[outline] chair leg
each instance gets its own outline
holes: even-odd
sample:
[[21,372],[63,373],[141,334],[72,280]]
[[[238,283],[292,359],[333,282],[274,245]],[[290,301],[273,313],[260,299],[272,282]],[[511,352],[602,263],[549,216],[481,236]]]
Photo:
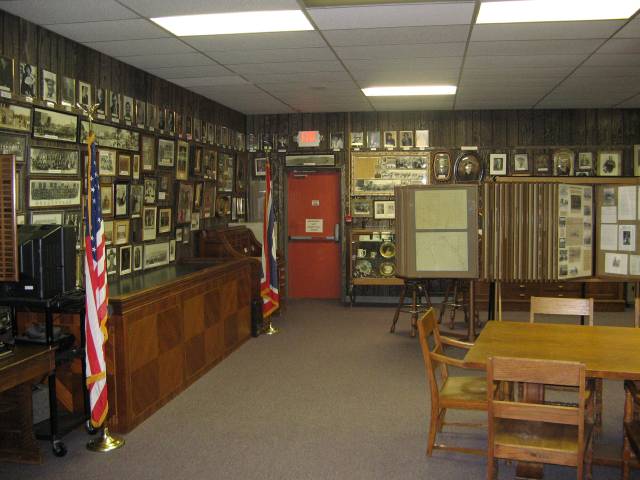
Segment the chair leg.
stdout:
[[441,304],[439,315],[438,323],[441,324],[445,313],[447,302],[448,304],[450,294],[451,292],[452,285],[454,281],[453,280],[449,282],[448,281],[443,300]]
[[429,426],[428,437],[428,441],[426,453],[427,456],[431,456],[434,448],[436,437],[438,425],[439,412],[437,407],[432,407],[431,412]]
[[603,399],[603,379],[595,379],[595,410],[594,433],[598,438],[602,431],[602,421]]
[[445,424],[445,417],[447,410],[446,408],[442,408],[439,413],[438,418],[437,430],[440,434],[442,432],[444,424]]
[[625,432],[623,432],[623,437],[624,437],[623,441],[622,464],[622,480],[629,480],[630,470],[631,451],[629,441]]
[[490,480],[494,480],[496,479],[497,471],[497,462],[494,458],[488,457],[487,462],[487,479]]
[[419,292],[418,290],[418,286],[414,284],[412,287],[412,301],[411,325],[410,336],[415,337],[417,332],[418,310],[419,297],[418,296]]
[[406,286],[403,285],[401,290],[400,299],[400,300],[396,309],[390,330],[390,334],[395,332],[395,328],[399,317],[400,312],[404,304],[404,302],[406,294]]
[[454,282],[452,299],[452,303],[454,304],[451,308],[450,315],[449,328],[453,330],[455,327],[456,305],[458,302],[458,283],[455,279]]

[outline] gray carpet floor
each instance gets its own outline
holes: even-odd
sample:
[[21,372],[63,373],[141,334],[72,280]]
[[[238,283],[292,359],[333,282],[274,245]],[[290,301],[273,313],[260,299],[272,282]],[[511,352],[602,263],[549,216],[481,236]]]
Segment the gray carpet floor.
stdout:
[[[429,459],[425,454],[429,402],[419,343],[408,335],[408,317],[401,318],[396,335],[387,333],[393,311],[391,307],[346,307],[336,302],[290,301],[287,312],[273,322],[282,329],[278,336],[254,338],[125,437],[125,448],[106,454],[89,453],[84,446],[89,438],[81,428],[64,438],[69,451],[65,458],[54,458],[46,442],[41,442],[45,463],[37,466],[0,463],[0,480],[37,479],[246,479],[485,479],[486,461],[483,457],[437,452]],[[621,382],[605,382],[605,426],[600,443],[616,454],[621,444],[622,390]],[[483,447],[487,437],[484,430],[446,430],[441,440]],[[631,312],[620,314],[596,314],[597,324],[631,325]],[[545,466],[545,479],[575,479],[575,469]],[[619,479],[619,469],[595,467],[594,479]],[[451,420],[483,419],[482,414],[451,413]],[[501,464],[500,478],[514,478],[513,465]],[[524,319],[522,314],[508,314],[509,318]],[[640,479],[639,471],[632,478]]]

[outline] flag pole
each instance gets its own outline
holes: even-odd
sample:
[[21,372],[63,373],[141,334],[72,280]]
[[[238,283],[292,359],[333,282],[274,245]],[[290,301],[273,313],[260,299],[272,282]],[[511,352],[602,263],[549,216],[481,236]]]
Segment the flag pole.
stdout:
[[263,316],[266,316],[267,325],[263,333],[267,335],[274,335],[280,332],[279,328],[274,327],[271,320],[273,312],[279,308],[279,294],[277,282],[278,280],[276,251],[275,246],[275,217],[273,201],[270,147],[265,148],[266,158],[266,185],[264,203],[263,228],[262,261],[262,276],[260,288],[263,305],[262,308]]
[[[111,435],[106,424],[106,418],[101,425],[94,425],[93,420],[89,419],[87,423],[94,428],[101,429],[101,434],[99,438],[91,440],[87,443],[86,448],[91,451],[98,452],[108,452],[120,448],[125,445],[125,440],[119,437]],[[88,105],[85,109],[83,105],[78,103],[77,106],[87,117],[89,122],[89,130],[87,133],[87,144],[90,150],[89,140],[93,134],[92,122],[99,104]],[[89,151],[87,157],[87,164],[85,170],[87,185],[87,195],[91,192],[90,178],[89,171],[90,173],[91,152]],[[83,217],[83,222],[89,217]],[[85,208],[91,208],[87,204]],[[84,344],[85,352],[87,347]],[[86,378],[83,380],[86,382]]]

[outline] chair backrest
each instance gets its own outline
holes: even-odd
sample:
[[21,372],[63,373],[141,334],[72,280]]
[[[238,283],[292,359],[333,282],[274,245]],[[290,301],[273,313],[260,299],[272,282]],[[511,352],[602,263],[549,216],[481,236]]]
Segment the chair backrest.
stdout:
[[593,298],[584,299],[580,298],[539,297],[532,296],[530,310],[530,322],[533,323],[536,314],[561,315],[584,316],[588,317],[588,325],[593,326],[594,308],[594,302]]
[[[439,391],[441,383],[447,379],[448,375],[447,365],[433,358],[432,353],[443,355],[443,348],[437,324],[437,320],[433,308],[429,308],[423,316],[418,321],[418,325],[419,339],[424,360],[426,373],[430,387],[432,402],[437,401]],[[438,382],[438,376],[440,379],[440,385]]]

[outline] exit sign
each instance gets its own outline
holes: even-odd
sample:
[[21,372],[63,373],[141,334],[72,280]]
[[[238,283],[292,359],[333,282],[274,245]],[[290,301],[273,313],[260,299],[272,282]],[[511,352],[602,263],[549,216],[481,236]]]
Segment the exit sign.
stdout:
[[297,137],[297,142],[299,147],[318,147],[321,140],[321,136],[319,131],[299,131]]

